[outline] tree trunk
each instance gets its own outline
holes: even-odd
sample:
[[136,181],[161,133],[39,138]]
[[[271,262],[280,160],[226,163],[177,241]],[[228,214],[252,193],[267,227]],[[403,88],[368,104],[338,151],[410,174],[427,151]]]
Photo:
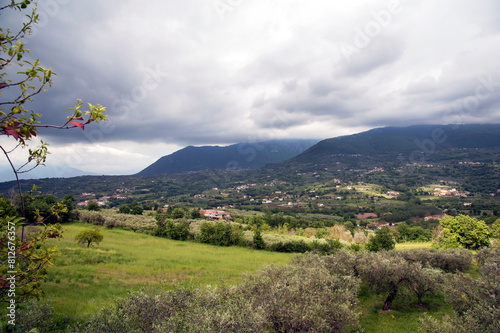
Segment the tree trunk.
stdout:
[[419,306],[423,306],[423,304],[422,299],[425,294],[425,292],[423,293],[418,293],[417,291],[416,295],[417,293],[418,302],[417,300],[417,305]]
[[91,241],[88,241],[87,249],[88,247],[89,249],[89,247],[91,243]]
[[384,303],[383,309],[384,311],[393,309],[392,308],[392,301],[396,298],[398,290],[398,285],[391,282],[389,294],[386,299]]

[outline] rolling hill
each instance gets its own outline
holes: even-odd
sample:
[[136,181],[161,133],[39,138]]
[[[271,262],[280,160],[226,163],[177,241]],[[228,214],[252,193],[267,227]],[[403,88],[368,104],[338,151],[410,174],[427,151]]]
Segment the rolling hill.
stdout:
[[378,128],[357,134],[332,138],[321,141],[296,157],[286,162],[287,166],[299,165],[303,163],[327,164],[332,163],[349,163],[349,161],[358,160],[362,164],[377,162],[389,162],[388,158],[393,161],[415,163],[426,161],[438,161],[443,151],[456,151],[460,156],[458,149],[487,149],[500,148],[500,124],[472,124],[470,125],[418,125],[407,127],[390,127]]
[[272,141],[254,142],[245,142],[224,147],[216,146],[207,146],[199,147],[189,146],[171,154],[163,157],[134,176],[149,176],[210,170],[229,170],[258,169],[270,163],[278,163],[289,159],[301,153],[319,141],[317,140],[270,140]]

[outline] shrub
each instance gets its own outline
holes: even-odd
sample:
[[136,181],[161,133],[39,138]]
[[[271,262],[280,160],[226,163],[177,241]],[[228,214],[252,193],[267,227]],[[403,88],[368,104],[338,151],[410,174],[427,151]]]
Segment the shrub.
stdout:
[[128,204],[124,204],[120,206],[118,212],[122,214],[130,214],[131,210],[130,206]]
[[96,201],[92,200],[88,202],[87,206],[87,210],[90,211],[100,211],[101,209],[99,205]]
[[201,225],[201,233],[199,236],[199,242],[209,244],[220,246],[225,246],[238,245],[242,239],[242,231],[240,228],[231,226],[231,223],[224,223],[218,222],[213,224],[206,222]]
[[322,258],[316,255],[295,258],[289,265],[281,267],[267,267],[253,275],[248,275],[240,286],[228,288],[224,286],[217,288],[208,287],[194,290],[183,289],[153,294],[143,292],[133,293],[130,297],[117,300],[113,306],[105,308],[87,322],[72,329],[73,332],[85,333],[124,332],[259,332],[341,332],[359,328],[358,315],[355,311],[359,281],[355,278],[332,274],[325,268]]
[[341,249],[333,255],[327,256],[323,258],[324,264],[325,262],[325,267],[329,270],[331,274],[335,273],[344,276],[351,276],[358,277],[357,266],[358,256],[355,254],[344,249]]
[[150,294],[143,292],[135,292],[128,298],[117,300],[114,306],[102,309],[99,313],[86,323],[78,326],[74,331],[83,333],[132,332],[264,332],[267,325],[262,309],[253,309],[251,299],[246,299],[234,288],[228,289],[224,287],[218,288],[208,288],[201,289],[181,289],[158,294]]
[[237,288],[227,288],[224,286],[217,288],[206,287],[208,288],[194,290],[193,296],[187,307],[184,311],[178,311],[156,328],[154,332],[160,333],[167,332],[239,332],[267,332],[266,328],[269,326],[263,308],[254,306],[253,300],[249,298]]
[[311,249],[308,245],[308,244],[301,240],[299,241],[282,242],[274,243],[267,248],[271,251],[289,253],[304,253],[311,250]]
[[158,235],[174,240],[180,240],[184,241],[188,239],[190,233],[189,232],[190,228],[189,227],[189,223],[185,221],[184,222],[176,223],[175,223],[170,219],[166,221],[163,231],[156,230],[158,231],[156,232],[162,232]]
[[477,260],[479,266],[483,266],[488,260],[492,260],[495,261],[495,258],[499,258],[500,256],[500,248],[498,247],[493,247],[489,248],[484,248],[477,252],[476,256],[476,260]]
[[353,240],[354,243],[359,244],[365,244],[368,240],[364,230],[360,229],[356,229],[354,233]]
[[56,328],[56,324],[54,322],[54,310],[50,303],[51,302],[45,302],[31,301],[19,307],[16,316],[16,324],[15,328],[20,332],[28,332],[31,330],[37,328],[39,333],[52,332]]
[[328,228],[325,230],[329,233],[328,234],[325,238],[330,238],[343,240],[347,242],[352,242],[352,235],[350,231],[346,229],[345,225],[338,224]]
[[186,217],[186,211],[184,209],[180,208],[175,208],[171,213],[171,217],[174,219],[180,219]]

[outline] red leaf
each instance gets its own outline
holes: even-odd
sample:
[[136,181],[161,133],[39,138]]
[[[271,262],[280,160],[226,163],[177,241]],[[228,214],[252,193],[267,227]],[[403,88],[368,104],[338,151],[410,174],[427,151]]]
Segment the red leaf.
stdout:
[[78,127],[82,128],[83,131],[84,129],[84,125],[81,123],[74,121],[70,121],[70,123]]
[[15,137],[15,139],[19,139],[19,134],[16,132],[10,129],[6,128],[5,131],[8,135],[11,135]]

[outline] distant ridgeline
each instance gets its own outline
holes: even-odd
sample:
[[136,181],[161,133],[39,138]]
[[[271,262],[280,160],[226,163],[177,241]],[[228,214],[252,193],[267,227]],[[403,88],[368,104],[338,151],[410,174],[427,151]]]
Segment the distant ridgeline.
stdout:
[[163,157],[137,174],[135,176],[148,176],[210,170],[229,170],[258,169],[270,163],[279,163],[294,157],[303,152],[320,140],[270,140],[272,141],[254,142],[244,142],[224,147],[216,146],[206,146],[200,147],[188,146],[172,154]]
[[[354,166],[369,166],[376,162],[388,164],[394,167],[414,164],[435,163],[445,160],[452,159],[474,162],[474,158],[487,159],[481,162],[500,162],[500,156],[495,153],[500,146],[500,124],[486,124],[482,125],[475,124],[471,125],[418,125],[407,127],[391,127],[379,128],[356,134],[323,140],[296,157],[284,163],[288,166],[299,166],[305,163],[325,166],[338,163]],[[474,149],[485,149],[484,154],[480,154]]]
[[[249,183],[267,182],[274,179],[297,186],[340,178],[344,181],[365,182],[387,186],[394,190],[397,184],[414,187],[446,180],[457,181],[463,185],[463,190],[475,193],[496,193],[500,185],[500,124],[476,124],[472,125],[419,125],[407,127],[391,127],[379,128],[356,134],[328,139],[319,142],[312,140],[280,140],[251,143],[242,143],[225,147],[187,147],[160,159],[134,176],[94,176],[59,179],[22,180],[23,190],[28,190],[35,184],[41,187],[44,194],[52,194],[61,198],[68,194],[79,195],[84,192],[93,192],[111,195],[119,188],[127,188],[152,200],[157,200],[157,196],[171,196],[198,193],[213,187],[224,188]],[[13,182],[0,183],[0,193],[7,195],[17,185]]]

